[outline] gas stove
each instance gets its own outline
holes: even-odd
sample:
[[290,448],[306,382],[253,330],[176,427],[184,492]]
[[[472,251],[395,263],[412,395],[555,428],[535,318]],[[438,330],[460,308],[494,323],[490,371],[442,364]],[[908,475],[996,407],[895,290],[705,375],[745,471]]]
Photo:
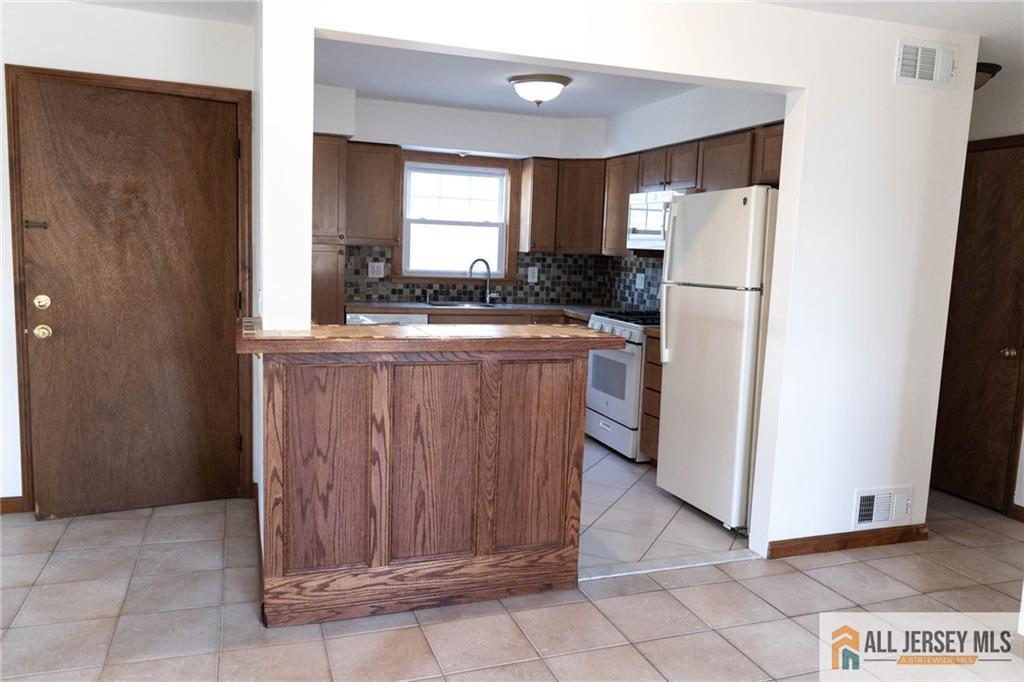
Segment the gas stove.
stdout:
[[631,343],[642,343],[644,336],[644,328],[660,325],[660,314],[658,310],[603,310],[592,314],[588,327],[621,336]]
[[592,315],[588,324],[590,328],[622,337],[626,342],[623,349],[590,351],[585,426],[586,433],[627,457],[640,461],[647,461],[639,449],[639,433],[645,340],[645,328],[659,325],[659,312],[655,310],[603,310]]

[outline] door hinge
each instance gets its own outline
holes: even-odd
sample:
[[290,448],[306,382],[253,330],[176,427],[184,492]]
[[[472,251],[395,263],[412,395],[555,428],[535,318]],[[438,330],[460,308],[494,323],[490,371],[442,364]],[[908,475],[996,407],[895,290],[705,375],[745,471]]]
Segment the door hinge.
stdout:
[[236,139],[235,146],[236,159],[237,158],[241,159],[241,143],[240,139]]
[[236,295],[236,305],[237,313],[241,316],[243,305],[243,298],[241,290],[237,290]]
[[238,452],[242,452],[244,448],[244,441],[243,436],[240,432],[238,435]]

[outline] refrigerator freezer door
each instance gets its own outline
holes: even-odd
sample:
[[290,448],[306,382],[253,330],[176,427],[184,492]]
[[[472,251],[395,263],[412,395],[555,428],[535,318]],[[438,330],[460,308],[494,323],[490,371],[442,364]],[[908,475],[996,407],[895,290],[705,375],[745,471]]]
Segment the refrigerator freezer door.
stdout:
[[751,435],[755,385],[760,292],[684,286],[666,286],[663,295],[667,295],[661,335],[671,350],[671,361],[663,365],[659,451],[657,485],[732,527],[747,526],[748,482],[751,457]]
[[741,288],[758,288],[762,286],[765,234],[770,188],[762,186],[687,195],[674,199],[673,226],[666,249],[664,278],[666,282],[693,283]]

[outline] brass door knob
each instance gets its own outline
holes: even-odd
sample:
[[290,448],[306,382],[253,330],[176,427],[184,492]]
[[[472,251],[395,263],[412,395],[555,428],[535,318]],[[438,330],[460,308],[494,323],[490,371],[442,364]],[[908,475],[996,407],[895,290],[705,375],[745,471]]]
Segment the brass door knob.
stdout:
[[1005,359],[1012,359],[1017,357],[1018,352],[1016,348],[1010,347],[1003,347],[999,352],[1001,356]]
[[44,310],[50,307],[51,303],[51,299],[48,295],[40,294],[35,296],[33,300],[33,304],[37,309]]
[[38,339],[45,339],[51,337],[53,334],[53,330],[50,326],[45,324],[41,324],[36,326],[33,330],[33,335]]

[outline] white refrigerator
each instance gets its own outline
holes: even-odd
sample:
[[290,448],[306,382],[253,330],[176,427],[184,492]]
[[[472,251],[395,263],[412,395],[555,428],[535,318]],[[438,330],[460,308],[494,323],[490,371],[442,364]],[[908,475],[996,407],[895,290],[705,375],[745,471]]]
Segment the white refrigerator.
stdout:
[[661,332],[662,384],[657,485],[717,519],[730,528],[747,527],[755,422],[766,309],[771,245],[774,232],[777,191],[764,185],[676,197],[673,203],[666,246],[661,287]]

